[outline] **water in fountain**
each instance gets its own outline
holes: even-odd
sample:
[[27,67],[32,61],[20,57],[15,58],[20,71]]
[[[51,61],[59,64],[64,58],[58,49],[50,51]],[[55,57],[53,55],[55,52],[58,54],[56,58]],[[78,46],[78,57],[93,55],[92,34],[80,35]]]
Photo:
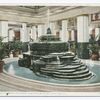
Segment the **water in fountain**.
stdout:
[[8,71],[8,73],[14,75],[15,73],[15,72],[14,68],[12,64],[10,64]]
[[13,53],[11,52],[9,56],[11,57],[9,58],[13,58]]
[[70,47],[70,43],[68,41],[68,46],[69,52],[71,48]]
[[28,43],[28,51],[30,54],[30,45]]
[[58,55],[57,57],[57,63],[59,66],[60,63],[60,59]]

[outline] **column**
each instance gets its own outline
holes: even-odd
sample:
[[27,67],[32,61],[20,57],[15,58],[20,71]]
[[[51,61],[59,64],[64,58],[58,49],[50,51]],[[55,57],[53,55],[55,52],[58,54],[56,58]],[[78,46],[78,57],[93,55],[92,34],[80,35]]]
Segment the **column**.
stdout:
[[45,31],[44,30],[44,25],[38,25],[38,37],[42,36],[43,35]]
[[100,28],[95,28],[95,38],[97,42],[100,36]]
[[26,44],[30,41],[28,41],[29,37],[27,26],[27,24],[26,23],[22,23],[22,26],[20,30],[20,41],[23,42],[22,48],[22,52],[27,52],[28,50],[28,44]]
[[63,20],[62,23],[62,30],[60,34],[60,37],[63,42],[67,42],[69,38],[69,36],[67,28],[68,20]]
[[82,15],[84,16],[78,16],[77,19],[77,35],[78,47],[77,51],[78,57],[84,59],[88,59],[89,57],[88,42],[89,44],[89,31],[88,20],[88,16],[86,15]]
[[57,22],[51,22],[50,24],[50,28],[53,35],[56,35],[56,33],[58,30]]
[[31,32],[31,36],[34,42],[35,41],[37,40],[37,30],[36,26],[32,26]]
[[27,31],[28,37],[28,41],[30,41],[31,35],[31,27],[27,27]]
[[21,33],[21,41],[24,42],[28,42],[28,39],[29,35],[28,35],[26,23],[24,23],[22,24]]
[[75,31],[73,30],[71,30],[71,41],[75,41]]
[[8,42],[8,22],[6,21],[1,21],[0,24],[0,37],[1,35],[4,39],[3,40],[3,42]]
[[55,32],[54,31],[55,27],[54,23],[51,22],[50,25],[51,33],[54,34]]
[[44,34],[46,35],[47,34],[47,30],[48,26],[46,22],[44,25]]
[[47,34],[45,32],[45,24],[43,24],[42,27],[43,35]]
[[9,34],[8,38],[10,39],[7,40],[12,41],[14,40],[14,31],[15,30],[11,29],[9,30]]

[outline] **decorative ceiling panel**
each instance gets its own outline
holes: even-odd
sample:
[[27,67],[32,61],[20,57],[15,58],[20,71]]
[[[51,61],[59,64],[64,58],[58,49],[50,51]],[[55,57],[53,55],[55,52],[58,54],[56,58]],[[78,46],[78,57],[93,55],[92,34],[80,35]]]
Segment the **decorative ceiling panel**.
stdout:
[[24,14],[28,14],[34,17],[37,16],[46,16],[47,15],[47,11],[49,8],[50,12],[50,15],[60,13],[64,11],[69,10],[75,7],[73,6],[0,6],[0,10],[1,10],[14,13],[22,14],[26,15]]

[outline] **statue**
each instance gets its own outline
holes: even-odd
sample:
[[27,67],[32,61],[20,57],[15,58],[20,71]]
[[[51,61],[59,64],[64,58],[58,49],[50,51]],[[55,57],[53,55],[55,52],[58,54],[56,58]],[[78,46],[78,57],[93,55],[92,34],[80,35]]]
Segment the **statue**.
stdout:
[[49,28],[47,28],[47,34],[51,34],[51,29]]

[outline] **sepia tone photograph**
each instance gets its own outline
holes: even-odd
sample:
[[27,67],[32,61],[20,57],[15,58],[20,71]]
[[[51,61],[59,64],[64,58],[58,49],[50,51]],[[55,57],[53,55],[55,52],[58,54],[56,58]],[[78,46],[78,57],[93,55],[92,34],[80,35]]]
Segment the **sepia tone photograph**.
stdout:
[[65,5],[61,6],[55,5],[19,5],[13,6],[8,5],[6,6],[0,5],[0,96],[3,92],[5,96],[11,94],[11,96],[16,94],[19,95],[24,94],[28,96],[33,95],[38,95],[42,94],[42,96],[46,95],[45,93],[59,96],[60,95],[68,95],[75,96],[75,93],[80,93],[77,95],[83,96],[82,92],[86,93],[85,95],[93,92],[98,94],[100,97],[100,38],[100,6],[93,6]]

